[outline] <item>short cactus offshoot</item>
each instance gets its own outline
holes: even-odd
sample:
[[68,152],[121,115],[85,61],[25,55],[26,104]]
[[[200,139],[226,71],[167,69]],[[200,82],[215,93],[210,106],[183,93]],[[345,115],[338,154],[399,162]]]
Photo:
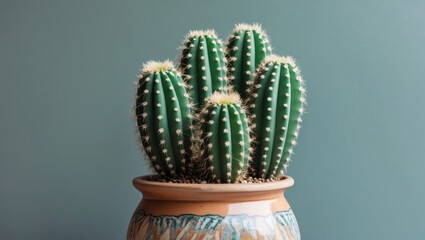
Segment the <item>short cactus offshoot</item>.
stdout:
[[227,92],[227,70],[226,61],[221,41],[213,30],[208,30],[204,31],[200,31],[192,31],[187,35],[182,48],[182,52],[179,69],[188,85],[190,96],[195,107],[200,108],[204,105],[206,98],[216,91]]
[[191,145],[191,107],[181,75],[174,67],[170,61],[160,62],[151,61],[145,64],[138,82],[135,111],[142,144],[151,162],[152,167],[161,175],[166,176],[177,176],[185,173],[190,157],[187,153],[190,149]]
[[256,151],[253,157],[253,167],[258,177],[267,178],[272,178],[278,176],[286,166],[290,159],[300,127],[301,120],[301,116],[304,111],[305,97],[305,90],[303,81],[299,69],[291,57],[282,57],[273,55],[266,58],[257,71],[254,83],[249,90],[251,97],[249,101],[253,124],[253,130],[255,137],[255,145]]
[[208,174],[211,179],[216,182],[236,182],[243,179],[245,176],[250,158],[250,135],[247,118],[243,107],[241,103],[239,95],[236,93],[225,94],[216,92],[208,98],[205,106],[197,118],[199,125],[199,134],[201,138],[199,142],[201,146],[200,156],[199,157],[203,164],[204,169],[209,170]]
[[229,38],[226,48],[226,58],[228,59],[229,71],[229,78],[232,82],[233,89],[239,93],[243,99],[247,99],[248,95],[248,88],[252,83],[253,77],[257,68],[261,63],[265,57],[271,54],[271,48],[267,34],[263,31],[260,25],[256,24],[248,25],[250,24],[237,24],[232,34]]

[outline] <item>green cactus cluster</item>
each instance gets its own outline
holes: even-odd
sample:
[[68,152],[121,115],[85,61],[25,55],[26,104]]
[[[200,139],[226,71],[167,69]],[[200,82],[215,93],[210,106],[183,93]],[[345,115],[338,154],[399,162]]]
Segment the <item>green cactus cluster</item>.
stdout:
[[202,178],[210,182],[223,183],[243,182],[248,176],[266,179],[277,179],[283,174],[291,158],[299,131],[306,100],[304,83],[299,70],[292,57],[272,55],[268,36],[258,24],[238,24],[225,45],[213,30],[190,31],[184,38],[181,55],[177,69],[171,61],[158,62],[152,61],[145,64],[137,83],[137,89],[135,111],[140,140],[152,167],[159,175],[172,178]]

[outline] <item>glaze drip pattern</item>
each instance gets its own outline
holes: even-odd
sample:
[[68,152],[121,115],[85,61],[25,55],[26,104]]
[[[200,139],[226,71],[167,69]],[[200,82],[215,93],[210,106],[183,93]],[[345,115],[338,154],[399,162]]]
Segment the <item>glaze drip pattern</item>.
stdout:
[[301,240],[298,224],[292,209],[285,211],[281,211],[265,216],[251,216],[243,214],[237,215],[229,215],[224,217],[217,215],[207,215],[201,216],[189,214],[174,216],[154,216],[144,213],[146,212],[142,209],[135,212],[130,223],[130,227],[128,235],[128,239],[132,240],[159,239],[169,240],[172,239],[192,239],[196,240],[219,239],[230,239],[234,240],[243,239],[261,239],[268,240],[272,239],[287,240]]

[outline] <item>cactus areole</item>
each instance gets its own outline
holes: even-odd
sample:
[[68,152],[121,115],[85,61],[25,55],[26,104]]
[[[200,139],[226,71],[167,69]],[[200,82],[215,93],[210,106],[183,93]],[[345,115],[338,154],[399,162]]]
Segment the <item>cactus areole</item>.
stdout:
[[145,64],[138,79],[135,110],[140,142],[152,168],[164,179],[189,183],[199,182],[216,183],[238,183],[254,181],[268,181],[281,179],[291,159],[300,129],[306,101],[304,81],[294,59],[288,56],[272,55],[269,38],[259,24],[238,24],[224,45],[214,30],[201,30],[191,31],[186,35],[181,48],[181,56],[176,64],[168,60],[162,62],[150,61]]

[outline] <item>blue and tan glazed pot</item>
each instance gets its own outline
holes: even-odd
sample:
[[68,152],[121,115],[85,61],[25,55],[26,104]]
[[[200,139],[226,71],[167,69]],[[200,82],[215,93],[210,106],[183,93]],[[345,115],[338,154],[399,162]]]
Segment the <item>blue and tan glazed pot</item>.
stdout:
[[263,183],[231,184],[187,184],[154,182],[145,180],[146,176],[133,179],[133,185],[144,195],[134,213],[130,222],[127,235],[128,240],[162,239],[166,240],[175,239],[206,239],[260,239],[269,240],[273,239],[292,240],[301,240],[298,224],[293,212],[284,196],[284,191],[293,185],[294,181],[291,177],[285,176],[280,181]]

